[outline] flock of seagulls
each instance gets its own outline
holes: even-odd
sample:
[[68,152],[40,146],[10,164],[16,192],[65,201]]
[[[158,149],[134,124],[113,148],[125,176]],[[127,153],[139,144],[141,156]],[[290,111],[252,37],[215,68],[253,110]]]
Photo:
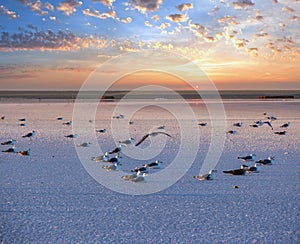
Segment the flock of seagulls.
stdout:
[[[254,161],[256,162],[253,166],[249,166],[245,164],[243,164],[237,169],[225,170],[222,172],[226,174],[237,175],[244,175],[247,173],[256,173],[260,172],[262,166],[267,165],[271,165],[275,159],[274,157],[267,157],[267,158],[256,161],[255,160],[256,156],[256,154],[252,153],[251,154],[244,156],[238,156],[237,159],[241,160],[244,162],[249,162]],[[273,121],[277,120],[276,116],[268,115],[266,112],[262,114],[267,117],[265,118],[268,119],[264,121],[261,119],[256,121],[248,126],[256,128],[261,126],[266,125],[270,127],[273,132],[274,128],[272,124]],[[217,170],[213,169],[206,174],[198,175],[192,177],[198,180],[204,181],[205,180],[213,180],[215,177],[215,173],[217,173]],[[278,127],[280,128],[284,128],[285,129],[289,127],[291,123],[287,122]],[[281,135],[285,135],[288,131],[274,131],[274,134]],[[232,124],[235,127],[241,127],[243,126],[243,122],[237,122]],[[238,132],[235,130],[230,130],[226,132],[229,134],[235,135]],[[206,124],[208,123],[201,123],[197,125],[204,126],[208,125]]]
[[[156,131],[150,132],[144,135],[141,139],[136,142],[134,138],[131,137],[125,140],[118,141],[119,145],[113,149],[109,150],[102,155],[92,157],[91,159],[97,163],[101,162],[106,164],[101,167],[106,171],[109,172],[120,170],[122,165],[121,161],[122,157],[121,154],[125,147],[137,147],[150,137],[165,136],[169,138],[174,138],[165,131],[166,125],[156,126]],[[223,173],[234,175],[244,175],[247,173],[256,173],[260,172],[262,166],[272,164],[274,160],[274,157],[269,157],[255,161],[256,155],[253,153],[245,156],[238,156],[237,159],[246,162],[256,162],[251,167],[243,163],[240,168],[227,170],[223,170]],[[156,160],[131,169],[131,174],[122,176],[123,181],[141,182],[145,182],[151,170],[160,169],[163,162],[159,160]],[[11,139],[0,143],[2,147],[9,146],[11,147],[1,150],[5,153],[15,153],[21,156],[30,156],[30,149],[21,151],[17,151],[15,148],[16,139]],[[255,128],[265,125],[267,125],[273,132],[274,128],[272,124],[277,118],[266,113],[265,114],[267,120],[260,119],[249,125],[250,126]],[[208,173],[201,175],[194,176],[192,177],[200,181],[209,180],[213,180],[218,171],[215,169],[211,169]],[[31,140],[35,135],[35,129],[21,136],[24,138],[28,138]],[[89,147],[91,143],[87,142],[76,144],[77,147]],[[291,122],[287,122],[278,127],[282,129],[286,129],[290,126]],[[274,131],[274,134],[280,135],[284,135],[288,132],[286,130]],[[103,128],[101,129],[96,129],[96,133],[107,133],[107,129]],[[234,127],[243,127],[243,122],[232,123]],[[120,114],[111,118],[119,120],[124,118],[124,115]],[[70,134],[63,136],[67,138],[77,138],[77,134]],[[71,126],[73,121],[66,121],[61,124],[65,126]],[[238,131],[233,129],[226,132],[228,134],[234,135]],[[203,128],[208,125],[207,122],[202,122],[197,124]],[[25,126],[26,117],[18,120],[23,123],[18,125]],[[61,117],[55,118],[60,121],[65,120]],[[130,120],[128,124],[133,125],[134,121]],[[5,116],[1,116],[0,120],[5,120]]]

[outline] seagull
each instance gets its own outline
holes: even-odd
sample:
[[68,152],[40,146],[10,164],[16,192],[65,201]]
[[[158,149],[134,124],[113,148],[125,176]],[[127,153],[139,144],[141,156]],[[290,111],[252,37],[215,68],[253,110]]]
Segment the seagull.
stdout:
[[102,166],[102,168],[109,172],[113,171],[117,171],[120,170],[121,166],[121,164],[119,163],[114,163],[116,164]]
[[96,132],[101,133],[106,133],[108,131],[105,129],[98,129],[100,130],[96,130]]
[[75,145],[78,147],[90,147],[88,146],[92,143],[88,142],[85,142],[83,143]]
[[255,162],[258,163],[259,163],[263,165],[272,164],[273,164],[273,160],[276,158],[273,157],[268,157],[267,159],[263,159]]
[[25,123],[21,123],[21,124],[18,125],[20,126],[26,126],[26,124]]
[[8,148],[7,150],[2,150],[2,152],[9,153],[16,153],[15,148],[16,147],[10,147],[12,148]]
[[274,132],[274,134],[283,135],[287,134],[286,133],[286,131],[277,131],[279,132]]
[[257,124],[252,124],[248,126],[252,127],[257,128],[260,126]]
[[69,122],[64,122],[63,125],[67,125],[68,126],[72,125],[72,121],[67,121]]
[[133,122],[135,121],[131,120],[129,121],[129,125],[131,125],[135,123]]
[[150,169],[160,169],[161,165],[161,163],[164,163],[158,160],[157,160],[153,162],[152,162],[148,164],[147,164]]
[[119,141],[119,143],[125,146],[131,145],[134,144],[135,140],[135,139],[131,137],[128,139],[123,141]]
[[33,137],[35,135],[35,131],[33,130],[32,132],[25,134],[27,135],[21,136],[24,138],[28,137],[29,138]]
[[77,138],[77,134],[70,134],[68,135],[64,136],[67,138]]
[[203,181],[204,180],[213,180],[215,176],[215,173],[217,173],[217,170],[210,170],[209,173],[201,175],[193,176],[193,178]]
[[250,167],[249,166],[246,170],[248,173],[253,172],[254,173],[258,173],[259,172],[261,167],[259,166],[263,165],[259,163],[255,163],[254,166]]
[[270,121],[264,121],[263,124],[267,124],[270,128],[271,126],[272,131],[273,130],[273,126],[272,126]]
[[59,117],[55,119],[59,120],[63,120],[63,118],[61,117]]
[[115,119],[123,119],[124,117],[124,115],[120,114],[112,117]]
[[139,142],[134,145],[137,146],[138,146],[150,136],[151,136],[153,137],[158,135],[161,134],[165,135],[172,138],[172,136],[167,133],[163,132],[159,132],[161,131],[157,132],[153,132],[149,133],[142,137],[142,138]]
[[97,157],[92,157],[92,160],[97,162],[104,161],[102,162],[106,162],[110,159],[109,158],[107,151],[104,155],[96,156]]
[[207,124],[206,122],[201,122],[203,123],[198,123],[198,125],[203,127],[208,125]]
[[243,123],[241,122],[236,122],[238,123],[234,123],[233,126],[240,127],[242,127]]
[[116,163],[120,163],[121,159],[121,155],[120,157],[118,153],[115,157],[110,158],[105,162],[108,162],[114,164]]
[[285,123],[279,127],[283,128],[288,128],[290,126],[290,122],[286,122],[288,123]]
[[1,118],[0,119],[3,120],[5,119],[5,116],[1,116]]
[[165,125],[160,125],[162,126],[157,127],[157,129],[162,130],[166,129],[165,128]]
[[23,122],[26,121],[26,118],[22,118],[18,120],[21,121]]
[[263,125],[265,123],[261,120],[257,120],[259,121],[255,121],[254,123],[259,126]]
[[110,151],[108,151],[108,154],[112,154],[121,152],[124,146],[122,143],[119,147],[117,147],[114,149]]
[[230,130],[226,132],[229,134],[236,134],[237,131],[233,130]]
[[145,164],[143,165],[141,166],[143,167],[137,167],[134,169],[130,171],[132,172],[136,172],[145,173],[149,173],[149,166]]
[[277,118],[273,116],[268,116],[267,119],[272,120],[270,121],[277,120]]
[[239,156],[238,159],[242,159],[244,161],[254,161],[254,160],[256,156],[256,154],[252,154],[242,157]]
[[137,176],[138,173],[135,173],[133,174],[121,176],[123,177],[120,177],[126,181],[130,181],[138,177]]
[[23,151],[16,152],[21,156],[29,156],[30,154],[30,149],[27,150]]
[[11,140],[4,142],[1,143],[1,145],[14,145],[16,140],[12,139]]
[[248,166],[243,164],[240,169],[229,170],[227,171],[222,171],[225,173],[235,175],[245,175],[246,169],[247,167],[248,169]]
[[137,174],[137,177],[136,177],[130,180],[133,182],[145,182],[146,180],[146,176],[149,174],[145,173],[141,174],[139,171]]

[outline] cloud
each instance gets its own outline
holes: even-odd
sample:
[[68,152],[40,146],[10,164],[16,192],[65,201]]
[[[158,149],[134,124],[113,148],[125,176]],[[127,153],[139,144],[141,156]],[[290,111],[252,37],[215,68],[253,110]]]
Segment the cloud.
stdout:
[[106,13],[101,13],[97,10],[91,11],[89,9],[85,9],[81,11],[84,13],[82,14],[89,16],[101,19],[114,18],[115,18],[116,14],[115,11],[111,11]]
[[163,23],[162,22],[160,26],[157,26],[158,29],[163,30],[171,26],[171,24],[166,22]]
[[151,17],[153,18],[152,19],[156,22],[160,20],[160,16],[159,15],[155,15]]
[[285,11],[291,14],[295,12],[295,10],[287,6],[286,6],[282,8],[282,11]]
[[207,33],[207,28],[197,23],[189,23],[189,25],[188,26],[192,33],[194,33],[196,36],[201,37],[205,36]]
[[128,17],[127,18],[121,19],[122,24],[123,23],[127,23],[125,24],[130,23],[132,22],[132,18]]
[[56,33],[51,30],[43,31],[35,31],[27,30],[21,33],[15,33],[11,34],[7,32],[2,32],[0,39],[0,51],[8,51],[25,50],[30,51],[30,50],[53,51],[53,50],[64,51],[79,50],[79,49],[92,47],[97,48],[102,48],[107,46],[107,38],[90,36],[78,36],[71,32],[70,31],[66,32],[60,30]]
[[236,39],[234,44],[236,48],[242,48],[246,47],[246,46],[249,41],[245,39]]
[[57,10],[64,12],[67,16],[68,16],[74,13],[75,11],[76,13],[76,7],[78,7],[82,5],[82,2],[81,1],[73,0],[64,0],[63,2],[59,3],[59,6],[58,4]]
[[208,15],[213,15],[221,9],[217,6],[215,6],[209,13],[208,11]]
[[91,0],[94,2],[99,2],[106,6],[112,6],[113,2],[115,2],[115,0]]
[[0,13],[2,13],[6,15],[10,18],[15,19],[19,17],[16,13],[16,12],[9,10],[2,5],[0,7]]
[[56,17],[55,16],[51,16],[48,18],[52,21],[55,21],[56,19]]
[[183,11],[187,10],[188,9],[192,9],[193,8],[193,4],[191,3],[184,3],[182,4],[181,4],[175,7],[178,9],[178,10],[182,12]]
[[246,8],[251,7],[255,5],[251,0],[238,0],[237,2],[233,2],[233,5],[234,9],[248,9]]
[[149,21],[145,21],[144,24],[144,25],[148,27],[152,27],[153,26]]
[[214,37],[210,36],[206,37],[204,37],[204,40],[207,42],[211,42],[209,43],[214,42],[215,42],[218,40]]
[[235,16],[225,15],[227,16],[220,17],[218,20],[219,23],[231,22],[236,20],[236,17]]
[[257,57],[258,55],[258,48],[248,48],[247,50],[250,55],[254,57]]
[[166,15],[166,19],[167,19],[173,22],[186,22],[188,19],[186,15],[180,14],[171,14],[167,16]]
[[50,3],[49,2],[45,2],[43,5],[45,8],[51,11],[55,10],[54,9],[54,6]]
[[41,3],[39,0],[33,3],[29,3],[28,5],[30,6],[30,10],[34,11],[35,12],[39,15],[44,15],[48,14],[48,11],[43,11],[41,8]]
[[159,9],[160,5],[161,3],[162,5],[163,0],[133,0],[129,3],[131,3],[133,7],[134,8],[141,12],[141,13],[145,13],[149,11],[149,12],[153,12]]

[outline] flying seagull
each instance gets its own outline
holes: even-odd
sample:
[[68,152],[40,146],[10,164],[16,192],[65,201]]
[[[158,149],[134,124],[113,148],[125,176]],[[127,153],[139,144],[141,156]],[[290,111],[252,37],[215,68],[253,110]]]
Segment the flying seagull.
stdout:
[[162,134],[172,138],[172,136],[167,133],[160,131],[158,132],[153,132],[149,133],[144,136],[143,136],[141,140],[134,145],[137,146],[138,146],[150,136],[154,137],[160,134]]

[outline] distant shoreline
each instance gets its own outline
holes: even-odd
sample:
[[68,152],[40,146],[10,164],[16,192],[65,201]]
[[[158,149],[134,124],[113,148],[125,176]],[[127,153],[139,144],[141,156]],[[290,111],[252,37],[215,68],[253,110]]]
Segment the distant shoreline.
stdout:
[[[119,91],[108,91],[104,93],[95,91],[88,91],[80,94],[82,99],[97,99],[107,101],[121,100],[125,95],[127,99],[154,99],[158,100],[171,99],[178,99],[178,94],[185,99],[215,99],[218,98],[215,91],[199,91],[200,95],[195,91],[176,91],[176,93],[172,92],[151,91],[143,92]],[[0,102],[14,102],[17,100],[40,100],[38,101],[47,100],[54,101],[67,100],[71,102],[77,98],[78,91],[0,91]],[[279,99],[300,99],[300,90],[284,90],[286,91],[278,90],[263,90],[241,91],[236,90],[232,91],[228,90],[218,91],[222,99],[258,99],[262,100]]]

